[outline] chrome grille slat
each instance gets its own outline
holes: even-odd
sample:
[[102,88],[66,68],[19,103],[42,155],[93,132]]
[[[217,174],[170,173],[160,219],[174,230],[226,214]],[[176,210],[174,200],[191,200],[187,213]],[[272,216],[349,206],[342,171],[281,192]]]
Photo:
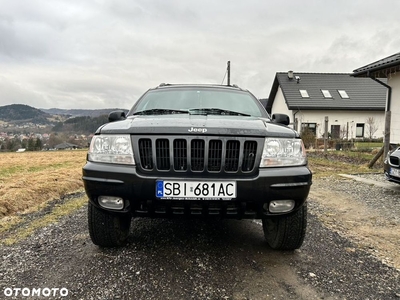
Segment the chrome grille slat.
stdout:
[[239,157],[240,151],[239,153],[240,146],[240,142],[235,140],[233,141],[228,141],[227,144],[226,152],[225,167],[225,171],[230,172],[234,172],[238,171],[239,161]]
[[221,170],[222,158],[222,141],[220,140],[211,140],[209,144],[208,157],[208,170],[212,172],[217,172]]
[[204,169],[204,162],[205,144],[204,140],[194,139],[196,140],[192,140],[191,145],[191,170],[194,171],[203,171]]
[[174,161],[173,159],[174,166],[174,170],[177,171],[186,171],[187,169],[187,141],[184,139],[175,139],[173,143],[173,153]]
[[169,170],[170,168],[170,161],[169,144],[169,140],[167,139],[157,139],[156,142],[156,159],[157,163],[156,165],[158,170]]
[[244,171],[250,171],[253,169],[256,157],[257,151],[257,143],[254,141],[246,141],[244,144],[244,153],[242,169]]
[[152,143],[151,139],[140,139],[139,144],[140,161],[143,169],[153,169],[152,147]]

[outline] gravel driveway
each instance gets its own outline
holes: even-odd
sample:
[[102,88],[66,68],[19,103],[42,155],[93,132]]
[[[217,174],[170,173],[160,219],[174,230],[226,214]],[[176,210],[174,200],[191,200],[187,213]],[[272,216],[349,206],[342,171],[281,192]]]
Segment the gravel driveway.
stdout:
[[[375,218],[373,226],[388,228],[387,233],[400,228],[400,196],[398,192],[345,178],[328,178],[315,180],[309,199],[309,221],[306,239],[301,249],[293,252],[280,252],[271,250],[264,242],[260,222],[251,220],[199,221],[134,219],[128,245],[120,249],[100,249],[91,243],[87,230],[85,207],[53,224],[40,229],[24,240],[11,246],[0,246],[1,265],[0,274],[1,299],[32,299],[21,295],[15,296],[15,288],[26,288],[24,293],[40,288],[63,289],[69,293],[64,298],[59,292],[49,297],[35,297],[42,299],[263,299],[400,299],[400,272],[396,264],[397,251],[389,257],[381,254],[388,253],[374,244],[375,236],[370,237],[363,231],[357,235],[352,231],[359,228],[350,217],[357,214],[352,208],[359,207]],[[13,296],[6,297],[9,291],[13,291]],[[342,201],[344,208],[335,201]],[[363,225],[369,222],[359,221]]]

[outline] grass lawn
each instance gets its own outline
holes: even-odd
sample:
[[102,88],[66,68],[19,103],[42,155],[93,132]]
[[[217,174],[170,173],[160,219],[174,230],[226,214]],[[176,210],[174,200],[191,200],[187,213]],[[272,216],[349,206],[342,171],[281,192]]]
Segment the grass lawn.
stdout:
[[74,150],[72,151],[48,151],[34,152],[12,153],[0,153],[0,217],[32,209],[38,205],[50,200],[61,197],[69,193],[79,190],[83,188],[82,175],[82,168],[85,163],[87,150]]

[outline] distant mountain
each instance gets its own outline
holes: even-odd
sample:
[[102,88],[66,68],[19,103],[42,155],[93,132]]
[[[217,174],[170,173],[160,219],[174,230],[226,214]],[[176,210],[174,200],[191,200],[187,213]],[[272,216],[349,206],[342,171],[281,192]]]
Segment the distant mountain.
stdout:
[[49,124],[51,123],[49,119],[53,116],[52,115],[30,106],[22,104],[10,104],[12,105],[0,106],[0,119],[7,122],[18,123],[25,123],[30,122],[38,124]]
[[73,132],[77,133],[86,134],[94,133],[98,127],[108,122],[108,115],[100,115],[102,116],[92,117],[86,116],[72,117],[63,122],[59,122],[53,127],[52,131],[59,132]]
[[52,108],[50,109],[39,109],[42,111],[49,114],[56,115],[66,115],[72,117],[78,117],[83,116],[96,117],[104,115],[108,115],[111,111],[117,110],[121,110],[116,108],[102,109],[92,109],[94,110],[88,109],[64,109]]
[[[8,130],[14,125],[18,125],[29,126],[23,128],[29,128],[30,124],[29,123],[45,125],[48,125],[52,127],[51,131],[58,132],[89,134],[95,132],[98,127],[103,124],[108,122],[108,114],[116,109],[96,109],[92,110],[86,109],[59,109],[55,108],[49,109],[38,109],[27,105],[19,104],[11,104],[13,105],[0,106],[0,121],[6,122]],[[127,113],[127,109],[123,111]]]

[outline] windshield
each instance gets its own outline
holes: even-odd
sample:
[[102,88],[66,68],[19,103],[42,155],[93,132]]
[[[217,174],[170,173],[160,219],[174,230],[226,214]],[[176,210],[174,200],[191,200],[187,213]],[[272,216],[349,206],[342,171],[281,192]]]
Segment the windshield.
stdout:
[[175,113],[178,111],[191,111],[191,114],[203,114],[244,115],[260,117],[265,117],[266,113],[262,108],[257,99],[253,97],[249,92],[241,91],[220,89],[190,88],[175,88],[177,89],[153,90],[146,93],[133,108],[129,114],[155,114]]

